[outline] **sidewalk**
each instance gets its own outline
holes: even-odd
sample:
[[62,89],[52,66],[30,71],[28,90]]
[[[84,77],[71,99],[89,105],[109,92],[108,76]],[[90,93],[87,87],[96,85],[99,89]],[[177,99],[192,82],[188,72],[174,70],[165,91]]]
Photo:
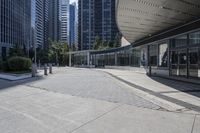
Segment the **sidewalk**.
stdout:
[[114,103],[88,98],[82,98],[65,94],[57,93],[40,89],[33,88],[25,85],[20,85],[1,91],[0,96],[0,131],[3,133],[199,133],[200,129],[200,115],[179,113],[162,111],[154,110],[150,109],[140,108],[133,106],[122,104]]
[[[181,112],[169,111],[163,108],[151,108],[153,103],[167,105],[171,107],[173,103],[166,104],[166,100],[157,100],[157,96],[154,96],[150,90],[145,92],[145,91],[140,90],[138,86],[134,87],[123,82],[112,75],[112,76],[102,71],[98,71],[95,69],[65,68],[62,67],[58,68],[54,68],[54,73],[50,76],[45,76],[41,79],[33,80],[0,89],[0,131],[3,133],[199,133],[200,129],[200,116],[194,111],[188,111],[182,106],[179,107],[186,110]],[[122,75],[134,76],[132,74],[123,71]],[[144,75],[137,75],[138,77],[147,80]],[[10,83],[2,80],[0,83],[1,86],[5,82]],[[178,105],[174,104],[174,108],[180,106]],[[152,95],[147,94],[151,92]]]
[[148,77],[147,75],[130,71],[126,70],[106,69],[96,69],[102,71],[103,71],[109,74],[113,77],[121,81],[126,85],[130,87],[136,93],[144,98],[145,98],[162,107],[170,111],[175,111],[189,113],[199,114],[200,112],[200,86],[198,85],[191,84],[177,81],[170,80],[157,77]]

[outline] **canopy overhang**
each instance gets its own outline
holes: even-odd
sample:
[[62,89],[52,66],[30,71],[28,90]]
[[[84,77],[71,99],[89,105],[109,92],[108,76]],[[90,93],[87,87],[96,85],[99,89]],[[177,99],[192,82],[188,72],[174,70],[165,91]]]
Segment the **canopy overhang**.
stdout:
[[200,0],[117,0],[116,11],[117,22],[119,29],[123,35],[128,41],[132,43],[143,38],[149,37],[166,30],[179,25],[182,25],[193,20],[199,19],[200,15]]

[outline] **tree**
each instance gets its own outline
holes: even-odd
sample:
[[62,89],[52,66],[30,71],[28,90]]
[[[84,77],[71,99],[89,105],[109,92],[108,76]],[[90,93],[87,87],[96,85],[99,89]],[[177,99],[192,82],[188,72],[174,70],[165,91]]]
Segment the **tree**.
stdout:
[[42,64],[47,63],[49,62],[48,51],[43,49],[37,48],[37,60],[41,62]]
[[108,44],[109,47],[112,48],[114,47],[114,43],[111,41],[109,41]]
[[121,35],[118,33],[117,33],[115,38],[114,45],[115,48],[120,47],[121,47]]
[[77,51],[78,50],[78,46],[74,44],[72,46],[72,51]]
[[96,50],[97,50],[101,47],[102,43],[102,42],[99,36],[97,36],[96,35],[94,44],[93,47],[94,45],[93,49]]
[[68,62],[67,61],[68,54],[67,54],[69,50],[68,44],[67,43],[59,42],[52,42],[52,44],[51,44],[48,52],[48,56],[51,62],[54,62],[55,61],[57,65],[58,63],[62,65],[67,65]]

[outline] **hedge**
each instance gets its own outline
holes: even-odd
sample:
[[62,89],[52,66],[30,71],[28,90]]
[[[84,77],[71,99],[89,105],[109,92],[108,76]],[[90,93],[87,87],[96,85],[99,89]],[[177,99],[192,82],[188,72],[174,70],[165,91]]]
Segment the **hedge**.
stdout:
[[8,59],[8,66],[10,71],[25,71],[30,70],[32,63],[30,59],[28,58],[16,56],[17,57],[12,57]]

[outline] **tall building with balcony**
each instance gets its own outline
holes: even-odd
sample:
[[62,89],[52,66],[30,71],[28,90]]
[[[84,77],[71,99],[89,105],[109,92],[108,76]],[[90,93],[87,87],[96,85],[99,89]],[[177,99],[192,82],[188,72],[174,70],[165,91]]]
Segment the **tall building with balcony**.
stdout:
[[44,18],[43,22],[44,24],[44,30],[43,34],[44,38],[44,44],[43,48],[46,49],[50,48],[49,47],[48,43],[49,45],[49,4],[50,0],[43,0],[43,14]]
[[69,28],[68,30],[69,26],[69,0],[61,0],[60,7],[61,22],[60,29],[61,27],[60,32],[60,41],[66,43],[68,43],[69,37]]
[[49,0],[31,0],[31,43],[30,48],[37,47],[35,48],[45,49],[47,48],[48,38],[48,5]]
[[4,60],[5,60],[10,48],[11,48],[15,45],[20,45],[22,48],[27,49],[29,48],[30,42],[30,37],[31,17],[31,0],[1,0],[0,3],[0,57]]
[[41,48],[43,47],[44,39],[43,33],[44,31],[44,27],[43,29],[44,25],[43,20],[44,20],[43,11],[43,0],[31,0],[31,9],[32,7],[31,12],[31,47],[37,47]]
[[79,11],[78,15],[79,19],[79,24],[78,28],[79,32],[78,38],[79,49],[84,50],[91,49],[93,48],[93,44],[95,40],[96,36],[98,36],[100,37],[102,41],[110,42],[114,41],[117,34],[119,33],[115,18],[115,0],[88,0],[83,2],[82,0],[79,0]]

